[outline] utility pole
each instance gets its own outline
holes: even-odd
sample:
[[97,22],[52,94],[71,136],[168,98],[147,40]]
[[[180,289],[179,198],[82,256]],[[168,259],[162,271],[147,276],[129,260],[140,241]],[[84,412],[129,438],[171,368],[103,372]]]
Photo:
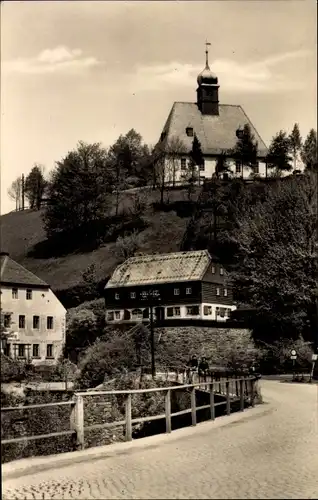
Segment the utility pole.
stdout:
[[22,210],[24,210],[24,195],[25,189],[24,174],[22,174]]
[[156,374],[155,363],[155,347],[154,330],[153,311],[153,305],[151,302],[150,307],[150,321],[151,341],[151,362],[152,378],[154,379]]
[[315,274],[316,278],[315,301],[315,320],[316,328],[314,336],[314,353],[318,353],[318,165],[316,165],[316,225],[315,250]]

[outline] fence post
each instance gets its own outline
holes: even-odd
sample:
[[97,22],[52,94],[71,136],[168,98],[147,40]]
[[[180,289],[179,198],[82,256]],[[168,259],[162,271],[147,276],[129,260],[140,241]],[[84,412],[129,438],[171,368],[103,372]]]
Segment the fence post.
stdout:
[[84,449],[84,401],[82,396],[75,394],[75,404],[71,412],[70,421],[70,425],[72,431],[73,429],[76,433],[76,449],[79,450]]
[[215,420],[215,414],[214,397],[214,385],[213,381],[210,385],[210,408],[211,420]]
[[226,384],[226,409],[227,415],[230,415],[230,395],[229,386],[229,382],[227,379]]
[[132,439],[132,424],[131,419],[132,421],[131,414],[131,393],[129,393],[126,398],[125,405],[125,422],[126,420],[125,427],[125,431],[126,441],[131,441]]
[[244,411],[244,387],[243,382],[244,382],[241,378],[240,383],[240,411]]
[[255,381],[253,378],[251,381],[251,404],[253,408],[255,405],[255,396],[254,398],[255,390]]
[[171,391],[170,389],[166,391],[165,398],[165,407],[166,425],[166,433],[171,433]]
[[192,425],[195,426],[196,424],[196,391],[194,386],[191,391],[191,409],[192,421]]

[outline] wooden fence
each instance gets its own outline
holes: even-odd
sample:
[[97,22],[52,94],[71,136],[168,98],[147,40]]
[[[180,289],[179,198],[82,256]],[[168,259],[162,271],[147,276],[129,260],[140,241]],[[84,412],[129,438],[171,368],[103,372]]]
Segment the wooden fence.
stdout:
[[[166,422],[166,433],[171,433],[171,419],[176,416],[191,413],[192,427],[197,424],[197,410],[210,409],[210,419],[215,421],[215,407],[225,404],[227,416],[231,414],[231,401],[240,401],[240,411],[244,411],[246,401],[253,407],[258,393],[257,384],[257,377],[247,377],[221,381],[206,381],[168,387],[159,387],[146,389],[99,391],[86,391],[74,393],[74,398],[70,401],[2,408],[1,412],[17,412],[30,409],[47,408],[56,406],[69,405],[71,410],[70,415],[70,429],[64,431],[38,435],[26,436],[1,440],[2,445],[67,435],[74,435],[75,449],[84,449],[84,443],[85,431],[122,426],[125,428],[125,441],[132,441],[132,429],[134,424],[162,419]],[[86,396],[117,396],[125,397],[125,420],[100,423],[84,427],[84,402]],[[161,392],[165,393],[165,412],[160,415],[132,418],[132,394],[156,393]],[[172,391],[189,390],[191,394],[191,408],[171,413],[171,397]],[[196,406],[196,389],[201,390],[208,390],[210,403],[202,406]],[[215,395],[224,393],[220,384],[224,384],[224,391],[225,401],[215,402]],[[235,392],[230,388],[231,383],[236,388]]]

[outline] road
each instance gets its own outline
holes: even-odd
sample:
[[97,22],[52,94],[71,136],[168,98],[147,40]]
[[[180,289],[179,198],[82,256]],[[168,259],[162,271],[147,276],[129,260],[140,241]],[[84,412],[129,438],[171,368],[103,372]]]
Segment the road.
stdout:
[[[265,499],[318,498],[318,385],[291,384],[275,381],[263,380],[261,384],[264,400],[270,404],[245,411],[240,418],[232,416],[201,424],[196,427],[177,431],[158,444],[148,447],[134,442],[128,452],[96,459],[85,457],[85,462],[68,464],[60,468],[52,468],[46,471],[40,471],[13,479],[3,479],[2,496],[3,500],[27,498],[66,499],[109,499],[161,499],[165,498],[188,499],[196,498],[207,499]],[[222,420],[223,424],[219,425],[217,420]]]

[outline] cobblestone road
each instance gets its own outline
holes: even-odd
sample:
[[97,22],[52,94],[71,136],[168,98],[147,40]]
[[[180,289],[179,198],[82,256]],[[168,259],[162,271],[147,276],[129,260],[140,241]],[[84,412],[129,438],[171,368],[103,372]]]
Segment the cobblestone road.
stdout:
[[188,499],[196,498],[215,499],[265,499],[318,498],[318,386],[285,384],[274,381],[262,381],[262,392],[265,400],[269,401],[271,410],[258,414],[250,409],[248,418],[220,427],[211,422],[199,425],[186,439],[181,436],[154,447],[143,449],[139,447],[128,453],[92,460],[88,458],[86,462],[14,479],[3,480],[2,499],[93,499],[138,499],[161,499],[165,498]]

